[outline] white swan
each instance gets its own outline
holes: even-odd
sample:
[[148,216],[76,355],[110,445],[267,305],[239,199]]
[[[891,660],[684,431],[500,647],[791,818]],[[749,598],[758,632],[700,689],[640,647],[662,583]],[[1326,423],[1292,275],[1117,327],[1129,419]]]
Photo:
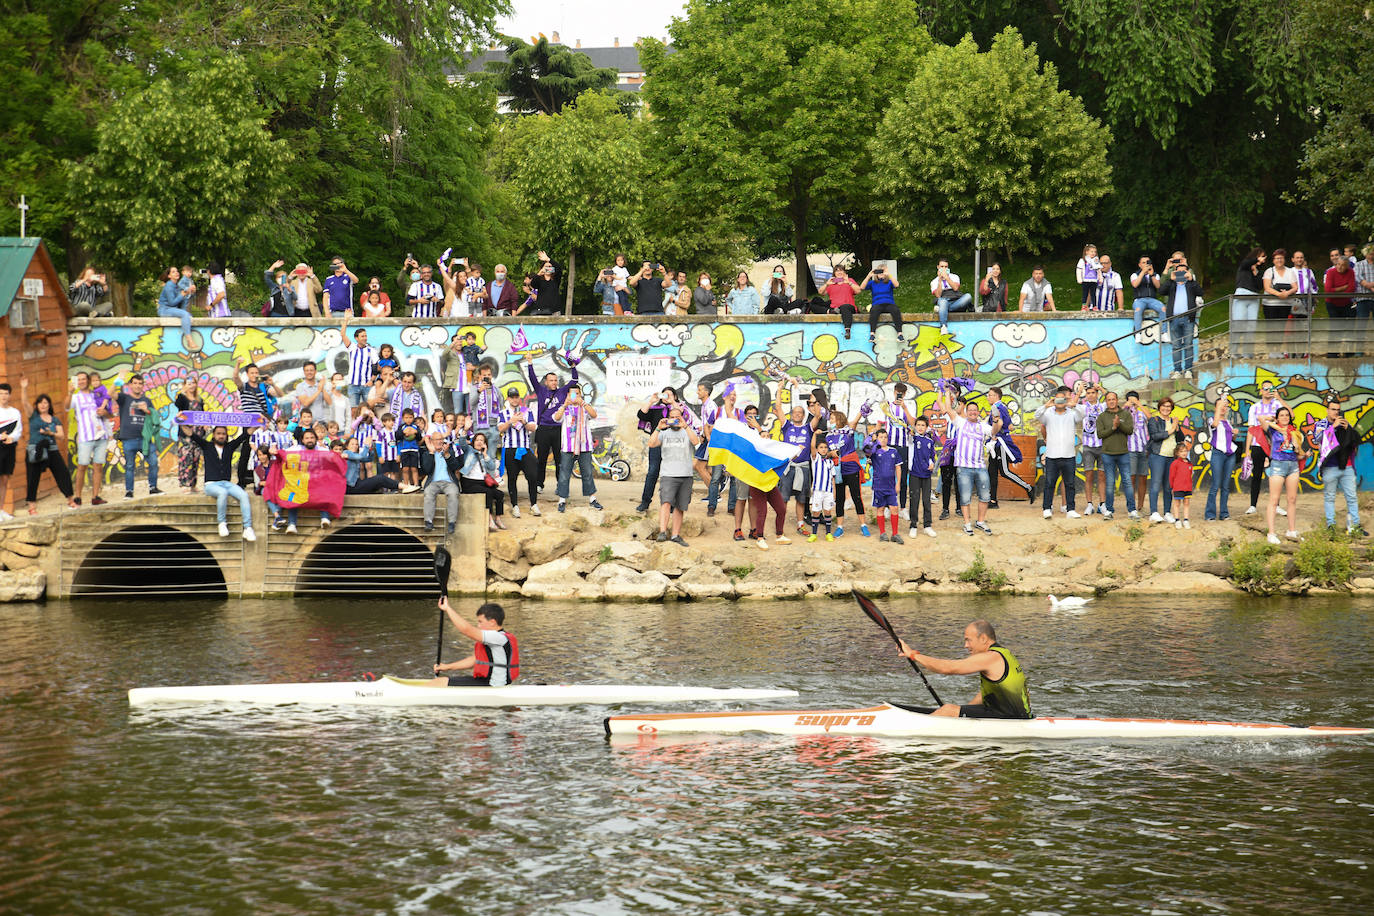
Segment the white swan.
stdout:
[[1057,609],[1061,608],[1065,609],[1082,608],[1091,602],[1094,598],[1074,597],[1067,597],[1060,599],[1050,593],[1048,600],[1051,609]]

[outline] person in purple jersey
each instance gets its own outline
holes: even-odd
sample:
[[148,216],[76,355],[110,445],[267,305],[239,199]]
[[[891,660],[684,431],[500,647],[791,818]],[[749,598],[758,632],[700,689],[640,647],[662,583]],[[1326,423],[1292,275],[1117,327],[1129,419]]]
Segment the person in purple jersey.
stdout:
[[552,452],[556,470],[562,465],[562,450],[560,442],[561,424],[554,418],[554,414],[567,398],[570,390],[579,383],[577,363],[571,360],[571,381],[559,386],[559,378],[554,372],[546,373],[541,380],[536,378],[532,356],[526,355],[524,361],[532,392],[536,400],[537,427],[534,440],[539,490],[543,491],[546,480],[548,458]]
[[845,413],[833,406],[830,413],[831,427],[825,434],[825,441],[839,462],[836,480],[836,521],[835,538],[843,537],[843,526],[844,508],[846,489],[851,496],[860,522],[861,532],[865,537],[870,535],[861,493],[861,472],[854,429],[863,413],[862,408],[852,421],[847,419]]
[[784,415],[780,397],[774,400],[774,410],[781,427],[782,441],[788,444],[799,446],[801,450],[788,464],[779,481],[779,489],[785,505],[790,501],[795,502],[797,532],[804,536],[810,533],[804,523],[808,508],[811,486],[811,443],[818,425],[816,412],[808,416],[807,409],[800,405],[794,406],[788,415]]
[[1002,397],[1002,389],[996,385],[988,389],[989,419],[996,415],[1002,423],[999,435],[993,439],[988,452],[988,465],[990,492],[989,509],[998,509],[998,485],[999,477],[1011,474],[1010,465],[1021,460],[1022,455],[1012,439],[1010,432],[1012,419],[1010,411]]
[[[949,418],[951,427],[951,438],[954,444],[954,464],[957,473],[960,502],[965,521],[964,532],[971,536],[976,529],[988,534],[992,533],[986,519],[990,490],[985,459],[985,449],[988,441],[997,435],[1001,427],[1001,417],[994,417],[991,423],[984,421],[976,404],[966,403],[962,417],[956,408],[953,393],[948,391],[940,404]],[[977,501],[977,521],[975,525],[973,505]]]
[[[891,541],[900,545],[903,541],[898,531],[899,511],[897,489],[897,478],[903,467],[903,453],[889,446],[887,428],[880,428],[874,436],[875,444],[869,451],[870,465],[872,469],[872,503],[880,533],[879,542]],[[893,531],[891,535],[886,534],[889,515]]]
[[937,444],[929,432],[929,424],[926,417],[920,416],[915,419],[912,435],[907,447],[907,465],[911,480],[909,490],[908,513],[910,526],[908,536],[917,537],[918,509],[924,518],[924,532],[931,537],[936,537],[936,532],[932,525],[932,477],[937,466]]

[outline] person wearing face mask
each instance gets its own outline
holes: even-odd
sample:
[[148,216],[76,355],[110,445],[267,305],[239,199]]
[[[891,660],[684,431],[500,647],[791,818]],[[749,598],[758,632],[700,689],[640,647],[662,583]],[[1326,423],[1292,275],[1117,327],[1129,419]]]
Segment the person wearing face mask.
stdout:
[[497,316],[509,316],[517,309],[519,302],[519,291],[516,285],[508,279],[508,271],[505,264],[496,264],[492,281],[488,286],[489,300],[492,309]]
[[712,282],[708,273],[702,272],[698,279],[698,286],[693,290],[692,301],[697,314],[717,316],[716,298],[712,292]]
[[283,270],[284,262],[278,258],[263,274],[264,283],[271,302],[270,317],[293,317],[296,312],[296,293],[294,285],[288,279],[287,273]]

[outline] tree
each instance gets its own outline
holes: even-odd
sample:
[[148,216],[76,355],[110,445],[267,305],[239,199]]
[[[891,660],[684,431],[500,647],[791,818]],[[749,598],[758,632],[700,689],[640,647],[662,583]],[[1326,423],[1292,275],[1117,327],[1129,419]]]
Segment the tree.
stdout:
[[181,86],[164,79],[118,101],[97,128],[95,153],[70,171],[74,193],[84,204],[75,214],[75,224],[91,251],[117,277],[127,282],[185,257],[223,260],[227,253],[252,244],[271,229],[265,210],[256,209],[245,216],[237,202],[253,198],[270,209],[288,152],[265,131],[265,113],[255,101],[247,68],[240,59],[227,55],[213,68],[194,69]]
[[981,53],[970,37],[953,47],[937,46],[919,62],[913,78],[887,112],[869,144],[874,163],[873,186],[884,218],[905,240],[921,245],[947,240],[972,241],[980,233],[990,247],[1041,250],[1054,239],[1080,227],[1110,187],[1107,155],[1111,135],[1098,121],[1085,113],[1082,102],[1059,88],[1054,66],[1041,67],[1033,48],[1025,46],[1016,30],[1008,29],[994,39],[989,50]]
[[571,315],[577,256],[592,254],[608,257],[613,250],[633,247],[639,240],[641,203],[635,192],[635,182],[645,174],[642,150],[631,121],[622,115],[613,93],[589,91],[559,113],[520,119],[509,127],[495,164],[497,176],[512,185],[514,196],[529,213],[537,247],[568,252],[566,312]]
[[709,207],[738,232],[760,235],[780,214],[790,227],[798,287],[805,283],[812,216],[819,211],[852,211],[861,207],[871,163],[861,136],[877,123],[892,96],[908,81],[918,59],[931,47],[931,39],[917,23],[914,2],[905,0],[689,0],[686,17],[670,26],[674,54],[657,41],[644,40],[639,51],[647,75],[643,91],[654,138],[647,154],[657,159],[656,173],[674,176],[678,198],[691,206]]
[[553,44],[541,35],[533,45],[514,37],[506,43],[506,61],[488,61],[486,66],[498,93],[509,98],[510,109],[519,114],[557,114],[584,92],[612,89],[619,76],[614,68],[596,68],[587,55],[560,44]]

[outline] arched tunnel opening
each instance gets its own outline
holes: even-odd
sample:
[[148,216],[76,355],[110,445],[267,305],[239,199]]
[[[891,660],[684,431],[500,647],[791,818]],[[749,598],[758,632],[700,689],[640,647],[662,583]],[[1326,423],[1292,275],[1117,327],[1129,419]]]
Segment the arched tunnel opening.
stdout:
[[401,528],[375,523],[358,523],[335,530],[320,542],[302,562],[296,577],[295,594],[305,596],[352,596],[376,598],[434,596],[437,590],[433,554],[418,538]]
[[122,598],[137,597],[141,598],[226,597],[227,589],[223,572],[212,554],[192,536],[164,525],[143,525],[126,528],[107,536],[91,549],[74,576],[71,591],[72,596]]

